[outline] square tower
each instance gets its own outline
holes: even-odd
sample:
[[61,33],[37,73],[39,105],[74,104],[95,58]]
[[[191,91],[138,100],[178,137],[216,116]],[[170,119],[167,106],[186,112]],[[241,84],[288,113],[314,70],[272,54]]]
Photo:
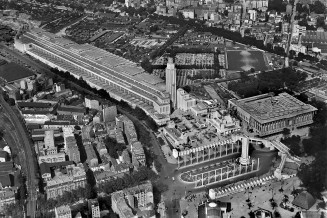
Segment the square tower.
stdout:
[[173,108],[176,108],[176,102],[177,104],[176,97],[177,99],[176,94],[177,90],[176,83],[176,70],[175,65],[173,61],[173,58],[169,57],[165,73],[166,77],[166,90],[170,95],[170,100],[171,98]]

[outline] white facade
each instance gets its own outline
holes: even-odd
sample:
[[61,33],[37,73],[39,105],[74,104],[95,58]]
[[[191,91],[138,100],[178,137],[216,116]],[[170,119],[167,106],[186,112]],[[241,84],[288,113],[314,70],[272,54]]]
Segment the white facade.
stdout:
[[268,7],[268,0],[245,0],[246,9],[247,8],[252,9],[257,8],[255,9],[260,9]]
[[306,46],[295,44],[291,44],[290,49],[291,50],[293,50],[297,53],[302,52],[300,53],[306,54],[307,50]]
[[126,7],[130,7],[139,8],[140,6],[140,0],[125,0],[125,5]]
[[296,23],[293,27],[292,33],[292,37],[298,37],[301,33],[301,35],[305,35],[306,31],[306,27],[305,26],[301,26],[297,24]]
[[185,19],[186,19],[190,18],[188,19],[194,19],[194,11],[192,10],[183,10],[182,13]]
[[289,25],[290,27],[289,23],[285,22],[283,23],[282,24],[282,32],[283,34],[288,33],[289,29]]
[[216,128],[217,133],[223,135],[227,135],[240,130],[240,121],[234,118],[233,118],[228,114],[224,114],[224,112],[214,111],[216,112],[211,113],[210,115],[210,119],[207,120],[208,124]]
[[61,83],[57,84],[55,84],[55,90],[56,92],[60,92],[65,90],[65,85]]
[[62,205],[64,206],[56,207],[55,210],[55,217],[58,218],[72,218],[71,210],[69,206],[67,205]]
[[85,107],[87,107],[91,109],[95,109],[98,110],[100,109],[100,105],[98,100],[92,99],[90,99],[86,97],[85,100]]
[[180,88],[177,91],[177,109],[184,110],[182,111],[186,111],[190,110],[190,108],[196,105],[196,99],[190,97],[190,95],[184,90]]
[[36,84],[35,80],[27,80],[27,90],[31,91],[35,91],[36,88]]
[[248,12],[250,16],[250,20],[256,21],[257,17],[257,11],[255,10],[249,10]]
[[45,122],[50,120],[50,117],[48,115],[36,114],[23,114],[24,120],[25,118],[26,123],[31,123],[44,124]]
[[98,204],[92,204],[91,206],[92,214],[92,218],[100,218],[100,209]]
[[166,71],[166,91],[170,94],[172,103],[174,109],[176,106],[176,93],[177,89],[176,84],[176,70],[175,65],[172,58],[169,58],[168,61]]
[[38,159],[39,164],[43,163],[44,162],[49,163],[64,162],[65,160],[65,153],[59,153],[55,154],[47,155],[43,156],[39,156]]

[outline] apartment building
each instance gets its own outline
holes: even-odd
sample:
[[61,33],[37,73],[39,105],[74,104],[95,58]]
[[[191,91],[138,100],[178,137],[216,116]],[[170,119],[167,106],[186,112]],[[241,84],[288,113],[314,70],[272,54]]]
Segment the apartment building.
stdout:
[[47,196],[47,199],[55,198],[61,195],[66,191],[69,191],[74,190],[80,187],[85,187],[86,181],[86,176],[84,168],[81,166],[67,166],[67,174],[58,173],[51,179],[46,182],[46,186],[45,188]]
[[[153,210],[154,206],[153,197],[153,190],[151,182],[147,181],[146,183],[130,188],[119,191],[112,193],[111,197],[112,203],[112,208],[115,213],[119,215],[120,218],[131,218],[144,217],[155,218],[155,211]],[[146,216],[143,215],[146,214]]]
[[87,158],[86,162],[88,163],[90,167],[97,167],[98,165],[98,159],[92,144],[90,143],[92,142],[87,142],[83,143],[86,153],[87,157]]
[[89,212],[92,218],[100,218],[100,210],[99,203],[97,199],[92,199],[88,200],[88,202]]
[[[136,141],[138,142],[134,142],[131,146],[132,159],[133,165],[139,166],[137,165],[145,166],[146,162],[146,160],[144,152],[143,146],[140,142]],[[138,163],[135,163],[136,162]]]

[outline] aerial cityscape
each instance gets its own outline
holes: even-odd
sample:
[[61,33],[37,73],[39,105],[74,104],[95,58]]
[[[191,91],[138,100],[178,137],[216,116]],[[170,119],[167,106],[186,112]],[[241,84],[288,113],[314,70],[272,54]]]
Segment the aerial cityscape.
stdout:
[[327,0],[0,0],[0,217],[30,218],[327,218]]

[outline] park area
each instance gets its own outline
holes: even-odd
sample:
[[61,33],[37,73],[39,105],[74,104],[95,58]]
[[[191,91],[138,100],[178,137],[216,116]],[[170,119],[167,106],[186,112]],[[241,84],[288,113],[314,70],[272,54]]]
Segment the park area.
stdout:
[[246,50],[229,50],[227,52],[228,70],[237,71],[248,71],[252,69],[252,68],[256,71],[263,71],[268,69],[268,67],[265,59],[265,55],[263,52],[259,51],[255,51],[251,50],[252,51]]

